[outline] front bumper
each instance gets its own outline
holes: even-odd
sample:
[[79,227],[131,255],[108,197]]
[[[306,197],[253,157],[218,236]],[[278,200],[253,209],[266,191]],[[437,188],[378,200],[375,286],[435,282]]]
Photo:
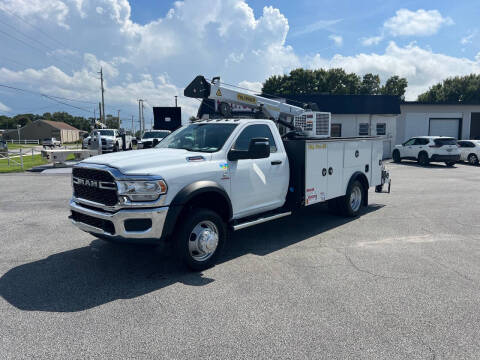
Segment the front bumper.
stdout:
[[[139,209],[122,209],[113,213],[96,210],[83,206],[72,199],[70,202],[70,209],[72,213],[70,217],[72,223],[82,230],[95,235],[121,241],[141,243],[157,243],[161,241],[164,226],[168,210],[168,207],[149,208]],[[135,226],[135,221],[141,225],[141,230],[132,230]]]
[[460,160],[460,154],[454,155],[443,155],[433,154],[430,160],[430,161],[435,162],[456,162]]

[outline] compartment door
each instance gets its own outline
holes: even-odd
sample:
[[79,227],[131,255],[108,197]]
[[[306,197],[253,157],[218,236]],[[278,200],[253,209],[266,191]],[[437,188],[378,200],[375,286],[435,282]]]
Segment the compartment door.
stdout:
[[344,195],[343,190],[343,174],[344,146],[344,142],[332,142],[326,143],[327,147],[328,156],[327,181],[327,189],[326,200],[327,200]]
[[327,147],[325,143],[307,143],[304,145],[306,146],[305,173],[305,205],[308,206],[326,200],[328,172],[328,165]]

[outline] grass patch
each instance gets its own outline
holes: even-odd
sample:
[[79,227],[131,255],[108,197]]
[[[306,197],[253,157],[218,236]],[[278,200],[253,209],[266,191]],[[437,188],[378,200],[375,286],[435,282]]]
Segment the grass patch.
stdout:
[[7,145],[9,150],[16,149],[21,149],[19,148],[26,149],[30,149],[39,145],[31,144],[14,144],[8,143]]
[[22,170],[21,166],[15,163],[21,163],[20,157],[14,157],[10,162],[10,166],[7,159],[0,159],[0,173],[21,172],[25,170],[31,169],[33,167],[43,165],[47,163],[47,160],[41,157],[41,155],[34,155],[33,158],[30,154],[23,157],[24,170]]

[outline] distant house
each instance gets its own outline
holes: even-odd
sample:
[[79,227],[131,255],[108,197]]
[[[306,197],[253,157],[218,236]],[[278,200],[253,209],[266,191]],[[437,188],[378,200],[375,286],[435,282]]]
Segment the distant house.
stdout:
[[54,137],[58,139],[63,143],[75,142],[80,139],[80,134],[84,132],[64,122],[60,122],[48,120],[38,120],[28,124],[20,129],[8,130],[3,133],[4,139],[8,140],[12,139],[17,140],[20,133],[20,140],[42,140],[48,138]]

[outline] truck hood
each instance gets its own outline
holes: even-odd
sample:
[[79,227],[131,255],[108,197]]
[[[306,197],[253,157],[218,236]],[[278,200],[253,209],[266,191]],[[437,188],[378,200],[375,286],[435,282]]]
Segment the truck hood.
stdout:
[[149,175],[151,169],[158,169],[164,167],[176,166],[188,163],[187,157],[199,156],[203,156],[206,160],[210,160],[211,155],[207,153],[189,151],[182,149],[168,149],[164,148],[158,149],[152,149],[133,151],[127,151],[96,156],[86,159],[81,163],[91,163],[105,165],[115,168],[126,174],[138,174]]

